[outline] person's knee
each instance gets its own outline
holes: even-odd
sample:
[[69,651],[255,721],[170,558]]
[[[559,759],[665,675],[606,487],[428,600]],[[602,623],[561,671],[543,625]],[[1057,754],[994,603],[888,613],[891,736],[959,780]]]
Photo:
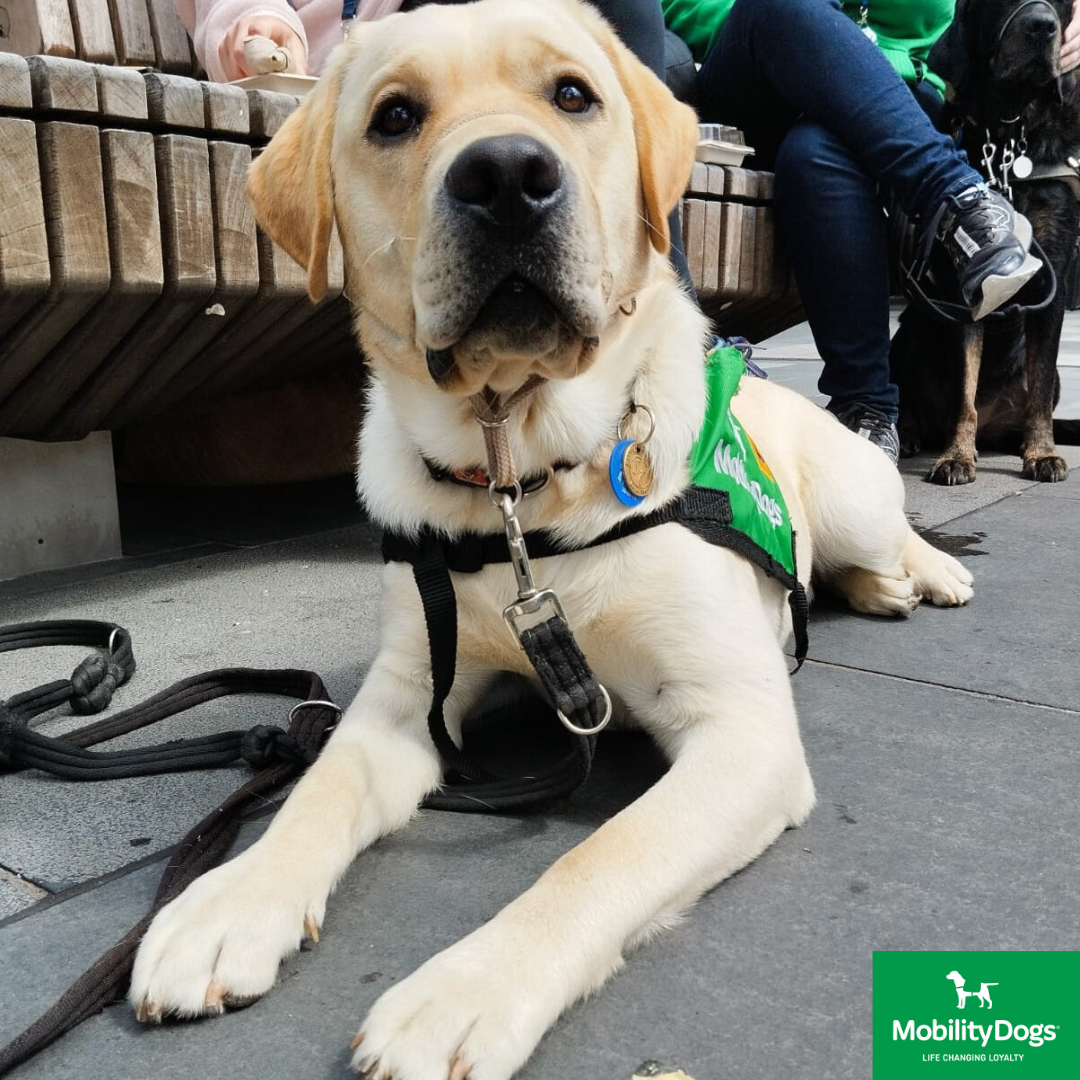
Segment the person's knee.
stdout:
[[820,192],[823,185],[831,186],[837,184],[865,186],[868,180],[849,149],[830,130],[819,124],[808,121],[801,121],[790,129],[784,138],[777,152],[775,166],[777,196],[782,197],[781,192]]
[[738,0],[728,18],[747,27],[760,26],[768,30],[774,29],[780,22],[790,23],[794,20],[805,20],[812,27],[817,25],[823,6],[830,6],[838,10],[842,9],[841,0]]

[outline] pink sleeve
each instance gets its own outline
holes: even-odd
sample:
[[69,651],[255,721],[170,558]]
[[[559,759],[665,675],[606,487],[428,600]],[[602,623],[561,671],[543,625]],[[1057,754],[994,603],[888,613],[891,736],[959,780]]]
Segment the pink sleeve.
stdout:
[[296,13],[285,0],[174,0],[175,6],[193,41],[196,54],[211,81],[226,81],[226,76],[219,59],[219,46],[239,19],[266,15],[275,17],[287,24],[308,45],[303,25]]

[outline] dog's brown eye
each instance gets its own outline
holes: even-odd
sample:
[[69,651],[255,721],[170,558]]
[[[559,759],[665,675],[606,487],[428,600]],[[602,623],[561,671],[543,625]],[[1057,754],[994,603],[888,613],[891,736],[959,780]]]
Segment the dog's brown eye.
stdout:
[[420,110],[411,102],[402,98],[393,98],[382,105],[378,110],[371,124],[371,130],[378,135],[390,138],[404,135],[418,128],[420,121]]
[[584,83],[579,80],[571,78],[564,78],[557,84],[553,100],[557,107],[566,112],[580,115],[588,112],[596,100],[591,91]]

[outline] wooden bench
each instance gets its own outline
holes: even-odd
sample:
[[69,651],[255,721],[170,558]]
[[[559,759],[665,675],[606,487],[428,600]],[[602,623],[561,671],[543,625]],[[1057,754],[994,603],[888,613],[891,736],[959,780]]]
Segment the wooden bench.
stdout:
[[[308,371],[356,355],[338,250],[328,299],[316,308],[307,299],[302,269],[257,229],[244,194],[244,174],[252,158],[298,104],[291,96],[198,81],[187,39],[169,0],[25,0],[4,26],[0,47],[41,52],[30,57],[0,51],[0,359],[0,436],[72,441],[96,430],[115,430],[165,409]],[[703,306],[722,332],[758,340],[800,321],[801,313],[785,257],[776,243],[770,174],[747,169],[697,164],[683,206],[683,233],[689,264]],[[13,12],[17,6],[0,0],[0,11]]]
[[171,74],[196,75],[198,67],[187,33],[177,14],[172,0],[6,0],[0,6],[0,51],[25,55],[38,54],[81,59],[95,63],[133,67],[148,66]]
[[113,429],[196,396],[219,395],[276,375],[314,368],[357,351],[350,338],[339,248],[332,262],[329,298],[316,308],[307,300],[305,275],[297,264],[257,229],[243,187],[252,153],[269,139],[297,104],[292,97],[53,57],[0,55],[0,188],[6,195],[0,222],[0,435],[70,441],[98,429]]

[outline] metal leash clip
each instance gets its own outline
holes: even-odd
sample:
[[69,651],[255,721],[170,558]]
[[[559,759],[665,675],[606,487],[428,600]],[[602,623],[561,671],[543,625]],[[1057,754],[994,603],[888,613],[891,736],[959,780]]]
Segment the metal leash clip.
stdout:
[[565,614],[557,595],[550,589],[538,590],[535,584],[521,526],[515,511],[516,501],[520,500],[520,486],[514,499],[507,493],[497,493],[492,486],[491,493],[492,501],[502,513],[510,559],[517,583],[518,595],[516,602],[509,604],[503,611],[504,620],[518,644],[522,646],[521,636],[525,627],[518,625],[521,620],[537,615],[548,604],[557,616],[565,620]]

